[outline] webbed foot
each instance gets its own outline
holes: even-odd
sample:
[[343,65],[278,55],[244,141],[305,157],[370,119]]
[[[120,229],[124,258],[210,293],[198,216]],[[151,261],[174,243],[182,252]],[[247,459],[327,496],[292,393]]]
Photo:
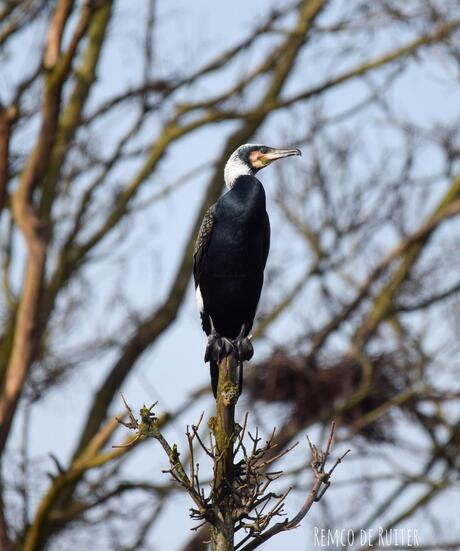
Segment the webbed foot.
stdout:
[[254,351],[251,340],[252,336],[248,334],[249,330],[246,325],[243,325],[237,338],[232,340],[226,337],[221,337],[216,330],[210,317],[211,327],[211,332],[208,337],[208,341],[204,358],[205,362],[210,362],[212,388],[214,396],[216,398],[219,370],[218,365],[223,358],[232,355],[238,362],[238,380],[239,394],[242,395],[243,385],[243,362],[248,361],[253,357]]
[[254,353],[254,349],[251,341],[252,337],[251,335],[247,335],[248,331],[245,325],[243,325],[238,336],[234,342],[237,353],[238,360],[241,362],[248,361],[253,357]]
[[232,341],[224,337],[210,335],[208,338],[208,341],[205,353],[204,361],[207,362],[212,360],[218,363],[224,358],[232,353],[234,349],[233,346]]
[[226,337],[222,337],[217,333],[211,319],[211,332],[208,337],[208,341],[205,353],[204,362],[213,361],[218,363],[225,357],[229,355],[233,352],[234,348],[232,341]]

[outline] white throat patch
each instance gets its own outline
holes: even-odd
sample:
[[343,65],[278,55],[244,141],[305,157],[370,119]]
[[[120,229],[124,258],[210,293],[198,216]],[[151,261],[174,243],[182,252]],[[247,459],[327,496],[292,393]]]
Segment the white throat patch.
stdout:
[[224,173],[225,183],[228,189],[232,189],[235,182],[238,177],[244,175],[253,175],[253,172],[249,166],[241,160],[235,151],[230,157],[225,166]]

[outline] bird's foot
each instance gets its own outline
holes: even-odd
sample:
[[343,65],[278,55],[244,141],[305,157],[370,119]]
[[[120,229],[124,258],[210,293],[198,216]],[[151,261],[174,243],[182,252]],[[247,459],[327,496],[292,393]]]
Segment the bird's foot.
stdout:
[[210,362],[211,368],[211,378],[214,397],[217,397],[217,390],[219,371],[218,365],[223,358],[232,355],[238,362],[238,394],[241,395],[243,388],[243,362],[249,360],[253,357],[254,351],[251,341],[252,337],[248,333],[247,327],[243,325],[237,338],[232,340],[225,337],[221,337],[215,329],[211,318],[211,332],[208,337],[208,341],[204,358],[205,362]]
[[254,350],[253,346],[251,342],[251,336],[243,337],[239,336],[234,342],[237,354],[237,357],[240,362],[248,361],[252,358],[254,354]]
[[245,361],[249,361],[253,357],[254,353],[253,346],[251,340],[253,335],[248,335],[249,329],[247,325],[243,325],[237,338],[233,341],[237,354],[237,358],[240,363],[242,363]]
[[233,342],[229,339],[221,336],[214,331],[208,336],[208,341],[205,353],[204,361],[207,362],[213,360],[218,363],[225,357],[231,354],[234,350]]
[[251,342],[252,336],[248,334],[247,326],[243,325],[239,334],[235,339],[230,339],[226,337],[222,337],[217,333],[211,318],[211,332],[208,337],[208,341],[204,358],[205,362],[214,361],[218,363],[224,358],[232,354],[241,364],[245,361],[249,360],[253,357],[254,351],[253,346]]

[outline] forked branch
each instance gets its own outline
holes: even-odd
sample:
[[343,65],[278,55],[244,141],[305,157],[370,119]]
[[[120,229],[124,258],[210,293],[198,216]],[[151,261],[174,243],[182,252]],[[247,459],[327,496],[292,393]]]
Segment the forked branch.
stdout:
[[[196,460],[196,444],[211,460],[216,474],[216,467],[222,460],[222,452],[218,448],[212,429],[210,433],[210,444],[206,445],[198,434],[203,414],[197,424],[187,428],[186,434],[189,448],[188,461],[188,472],[181,460],[176,444],[170,445],[160,431],[153,408],[156,404],[148,408],[144,406],[140,411],[140,421],[137,420],[128,404],[124,400],[128,421],[117,419],[120,423],[137,433],[132,443],[146,437],[152,437],[159,441],[169,460],[170,468],[166,471],[190,495],[195,505],[190,510],[190,518],[202,522],[192,529],[196,530],[207,523],[224,533],[229,520],[232,526],[232,544],[227,548],[242,551],[249,551],[255,549],[274,536],[282,532],[296,528],[307,514],[314,503],[319,501],[330,487],[332,474],[350,450],[338,457],[330,469],[326,471],[326,464],[330,456],[336,424],[332,424],[325,450],[320,449],[307,438],[311,454],[311,467],[313,474],[313,485],[302,507],[294,517],[278,522],[270,527],[272,520],[276,517],[286,516],[284,511],[286,498],[292,487],[280,492],[271,491],[271,484],[283,475],[283,470],[270,470],[271,464],[287,454],[295,447],[297,443],[277,454],[272,453],[275,446],[275,429],[263,444],[257,427],[253,435],[247,429],[247,414],[242,427],[235,425],[235,445],[232,455],[234,467],[232,479],[225,484],[226,499],[218,499],[221,489],[215,485],[215,481],[208,481],[204,484],[199,478],[199,465]],[[233,534],[241,530],[247,534],[233,548]],[[207,494],[203,488],[205,484],[209,489]]]
[[[253,528],[245,539],[240,542],[241,543],[234,548],[240,551],[250,551],[258,547],[274,536],[282,532],[297,528],[309,511],[314,503],[320,501],[330,486],[331,482],[331,476],[336,468],[350,451],[349,448],[345,453],[338,457],[330,469],[326,471],[326,464],[331,452],[334,434],[336,426],[333,421],[325,451],[322,451],[307,438],[311,453],[311,467],[313,474],[313,484],[309,493],[303,505],[297,514],[291,519],[287,519],[274,525],[270,528],[265,530],[264,528],[275,515],[283,514],[284,500],[290,489],[281,496],[272,511],[264,517],[268,517],[267,521],[259,532]],[[252,537],[253,539],[245,545],[241,546]]]

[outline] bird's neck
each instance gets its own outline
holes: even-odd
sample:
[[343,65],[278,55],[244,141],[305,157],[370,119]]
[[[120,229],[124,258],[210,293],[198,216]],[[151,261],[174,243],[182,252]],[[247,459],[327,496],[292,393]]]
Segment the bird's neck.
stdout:
[[224,172],[225,183],[228,189],[232,189],[237,178],[244,175],[253,175],[254,171],[245,163],[241,159],[232,156],[226,164]]

